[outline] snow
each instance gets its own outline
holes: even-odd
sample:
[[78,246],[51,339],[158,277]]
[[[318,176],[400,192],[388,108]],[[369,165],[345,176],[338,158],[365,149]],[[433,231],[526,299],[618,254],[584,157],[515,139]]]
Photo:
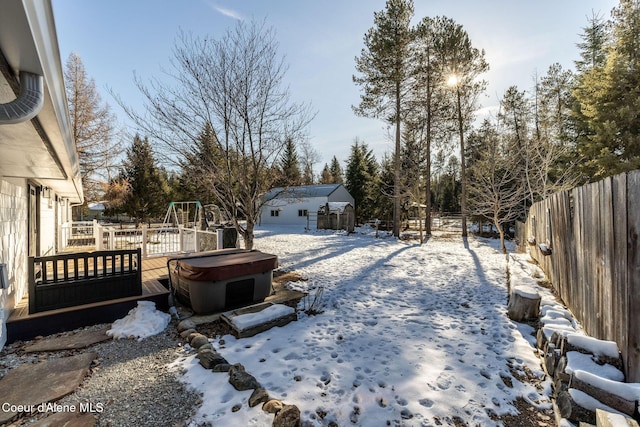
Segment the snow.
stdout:
[[232,317],[232,322],[239,330],[243,330],[281,318],[289,315],[295,313],[295,309],[291,307],[281,304],[275,304],[257,312],[244,314]]
[[601,403],[601,402],[587,394],[579,390],[573,389],[569,389],[568,391],[572,399],[580,406],[587,409],[595,412],[596,409],[600,409],[608,412],[617,414],[621,414],[620,412],[608,406]]
[[614,381],[595,375],[592,373],[580,370],[575,370],[574,376],[584,382],[594,386],[611,394],[627,400],[634,401],[640,400],[640,384],[636,383],[625,383]]
[[[256,230],[255,249],[278,255],[281,268],[298,272],[309,280],[296,285],[313,295],[322,290],[322,313],[315,315],[299,314],[299,321],[248,338],[238,339],[229,335],[211,344],[231,363],[242,363],[273,397],[298,406],[307,426],[323,426],[333,421],[339,425],[401,425],[411,426],[434,425],[436,417],[450,425],[457,416],[471,425],[497,425],[490,415],[517,414],[513,401],[519,396],[541,408],[550,408],[550,382],[545,380],[540,391],[516,377],[525,377],[525,368],[539,378],[544,376],[534,349],[533,327],[510,321],[506,315],[507,290],[506,275],[507,258],[501,252],[497,240],[432,235],[425,244],[388,237],[375,239],[373,229],[351,235],[327,230],[306,232],[300,227],[270,226]],[[258,407],[250,408],[246,402],[250,392],[237,392],[228,385],[228,375],[204,371],[191,354],[187,354],[176,363],[188,385],[203,394],[203,403],[192,421],[192,426],[204,423],[231,425],[270,425],[272,418]]]
[[605,356],[612,358],[619,358],[619,352],[617,343],[611,341],[599,340],[595,338],[582,335],[570,334],[567,338],[568,343],[580,348],[584,349],[594,354],[594,355]]
[[169,314],[156,310],[155,303],[151,301],[139,301],[137,307],[133,308],[124,318],[115,321],[106,333],[115,339],[128,338],[136,338],[140,341],[147,337],[155,335],[163,331],[169,323],[171,318]]
[[540,297],[537,291],[537,290],[530,286],[519,286],[514,288],[514,293],[517,294],[526,299],[536,299]]
[[593,356],[589,354],[585,354],[575,351],[566,352],[567,364],[565,371],[568,375],[580,370],[589,372],[600,377],[615,381],[624,381],[624,374],[617,368],[609,364],[600,365],[594,361]]

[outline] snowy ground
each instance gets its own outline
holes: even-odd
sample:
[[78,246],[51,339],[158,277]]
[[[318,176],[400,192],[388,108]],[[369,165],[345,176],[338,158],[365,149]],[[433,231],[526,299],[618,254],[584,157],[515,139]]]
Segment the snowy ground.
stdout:
[[[497,425],[490,416],[517,412],[512,403],[519,396],[541,407],[549,407],[549,383],[542,392],[517,379],[511,372],[523,373],[526,365],[535,375],[543,375],[532,345],[531,328],[511,321],[507,317],[506,257],[498,251],[498,242],[470,237],[467,244],[459,237],[434,236],[423,245],[389,238],[376,239],[372,233],[347,234],[317,231],[306,233],[299,227],[257,229],[255,248],[278,255],[281,268],[299,272],[310,280],[296,283],[312,294],[323,287],[323,314],[311,316],[300,313],[298,321],[242,340],[225,335],[223,345],[216,339],[213,346],[231,363],[242,363],[273,397],[298,406],[306,424],[326,427],[332,420],[341,426],[352,425],[371,426],[388,425],[431,426],[452,424],[455,417],[473,425]],[[229,383],[227,374],[206,372],[191,355],[178,363],[186,370],[183,379],[203,394],[203,403],[192,424],[209,422],[213,425],[270,425],[273,418],[258,407],[249,408],[246,402],[251,392],[236,392]]]

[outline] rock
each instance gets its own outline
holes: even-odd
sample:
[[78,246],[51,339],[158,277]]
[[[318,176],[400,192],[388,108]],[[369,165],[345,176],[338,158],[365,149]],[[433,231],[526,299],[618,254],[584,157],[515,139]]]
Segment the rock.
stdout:
[[229,383],[233,385],[236,390],[241,391],[255,389],[261,387],[255,377],[245,371],[244,365],[238,363],[231,366],[229,370]]
[[283,402],[279,400],[274,399],[266,402],[262,407],[263,411],[267,412],[268,413],[275,414],[282,410],[284,406]]
[[195,334],[198,332],[194,329],[189,329],[182,331],[180,334],[181,338],[186,339],[188,340],[191,334]]
[[200,349],[196,357],[199,359],[201,365],[206,369],[212,369],[218,365],[222,364],[226,364],[228,363],[225,358],[218,353],[211,349]]
[[197,334],[190,340],[190,344],[193,348],[198,349],[202,346],[209,343],[208,338],[205,336],[201,334]]
[[210,343],[208,343],[201,346],[200,346],[198,350],[202,350],[206,349],[215,350],[212,344]]
[[272,427],[298,427],[301,425],[300,412],[298,408],[294,405],[286,405],[275,415]]
[[180,332],[185,331],[190,329],[194,329],[195,330],[197,326],[191,319],[183,319],[177,326],[177,330]]
[[254,390],[248,401],[250,407],[254,407],[258,405],[259,404],[267,402],[269,400],[269,396],[267,391],[264,388],[260,387]]
[[213,367],[213,372],[229,372],[231,365],[228,363],[222,363]]

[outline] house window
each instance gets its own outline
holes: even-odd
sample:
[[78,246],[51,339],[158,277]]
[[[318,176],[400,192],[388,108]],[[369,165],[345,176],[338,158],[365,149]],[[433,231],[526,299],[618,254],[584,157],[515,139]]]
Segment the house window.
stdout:
[[306,209],[302,209],[298,210],[298,216],[301,217],[307,217],[308,215],[308,210]]
[[271,217],[278,217],[279,215],[279,210],[271,210],[270,213]]

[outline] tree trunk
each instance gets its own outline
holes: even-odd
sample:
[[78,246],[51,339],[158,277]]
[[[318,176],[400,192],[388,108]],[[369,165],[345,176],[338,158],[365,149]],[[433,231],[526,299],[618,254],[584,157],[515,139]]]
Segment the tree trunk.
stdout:
[[575,423],[583,422],[591,424],[595,424],[596,420],[595,416],[595,412],[581,406],[572,398],[569,391],[562,391],[557,395],[556,403],[560,411],[561,417],[569,420]]
[[399,237],[400,227],[400,217],[401,213],[400,204],[400,192],[401,164],[400,160],[401,142],[401,116],[400,111],[401,105],[400,82],[396,82],[396,88],[395,95],[396,99],[395,114],[395,143],[394,166],[394,186],[393,223],[393,234],[395,237]]
[[535,319],[539,317],[539,312],[541,297],[537,294],[525,291],[521,288],[513,287],[513,285],[508,304],[508,316],[511,320],[520,321],[528,319]]

